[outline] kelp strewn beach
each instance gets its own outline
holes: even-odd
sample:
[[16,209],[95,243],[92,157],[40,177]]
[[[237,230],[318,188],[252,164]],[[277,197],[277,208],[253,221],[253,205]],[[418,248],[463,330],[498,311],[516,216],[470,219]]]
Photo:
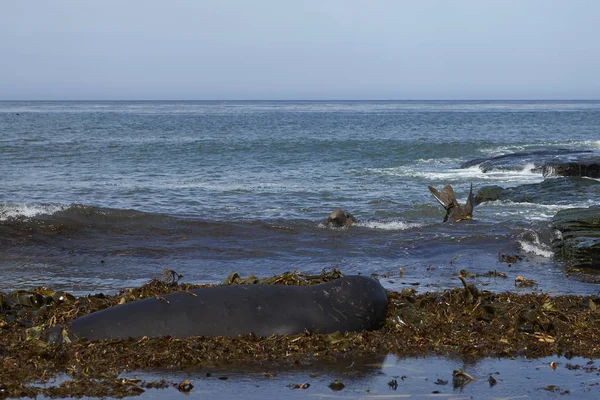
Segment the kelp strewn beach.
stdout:
[[[135,300],[176,291],[184,291],[200,286],[179,282],[181,277],[175,272],[167,270],[163,279],[155,279],[140,287],[123,291],[116,295],[108,296],[100,294],[75,297],[43,288],[1,294],[0,331],[0,397],[65,397],[69,396],[118,397],[137,395],[147,390],[174,386],[173,382],[122,378],[127,372],[160,370],[183,371],[231,366],[298,365],[310,366],[321,361],[350,360],[361,357],[393,354],[399,357],[444,355],[475,359],[486,357],[512,358],[522,356],[533,358],[550,356],[599,358],[600,354],[600,298],[593,296],[553,296],[546,293],[494,293],[482,290],[471,284],[467,270],[458,278],[465,283],[463,288],[420,294],[409,289],[398,292],[388,291],[389,305],[386,326],[378,331],[321,335],[308,332],[299,335],[259,337],[248,335],[233,338],[213,337],[193,337],[186,339],[161,338],[133,340],[76,341],[59,345],[48,344],[43,337],[50,327],[67,322],[75,317]],[[223,284],[313,284],[328,281],[343,275],[337,269],[317,275],[309,275],[293,272],[262,279],[231,274]],[[57,382],[57,376],[65,376]]]

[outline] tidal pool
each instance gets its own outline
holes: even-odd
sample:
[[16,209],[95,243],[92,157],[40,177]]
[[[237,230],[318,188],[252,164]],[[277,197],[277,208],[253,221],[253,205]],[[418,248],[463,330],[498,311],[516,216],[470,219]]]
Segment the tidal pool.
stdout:
[[[596,360],[576,357],[569,359],[562,357],[499,359],[487,358],[470,361],[442,357],[404,358],[389,355],[378,359],[366,359],[312,364],[280,369],[276,367],[234,367],[222,369],[199,369],[193,372],[160,371],[124,373],[119,378],[138,379],[148,382],[164,380],[169,384],[165,389],[146,388],[137,399],[201,398],[220,399],[242,398],[249,399],[282,398],[289,399],[404,399],[554,399],[561,398],[596,399],[600,397],[600,367]],[[176,386],[187,378],[193,386],[189,392],[180,392]],[[463,379],[459,381],[453,378],[453,371],[464,371]]]

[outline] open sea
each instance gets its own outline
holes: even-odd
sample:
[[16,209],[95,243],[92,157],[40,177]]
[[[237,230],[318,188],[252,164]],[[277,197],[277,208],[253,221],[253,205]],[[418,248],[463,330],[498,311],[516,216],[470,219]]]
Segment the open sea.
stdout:
[[[177,271],[187,283],[221,283],[231,272],[264,277],[295,270],[313,275],[336,267],[345,274],[377,274],[386,288],[435,291],[462,286],[456,275],[463,269],[480,276],[471,279],[479,288],[496,291],[532,291],[514,286],[517,275],[536,281],[533,289],[552,293],[599,294],[599,276],[592,271],[571,271],[552,256],[550,220],[559,210],[600,204],[600,181],[592,179],[547,177],[526,168],[485,173],[477,166],[460,168],[468,160],[517,152],[559,149],[600,151],[600,101],[336,101],[150,102],[0,102],[0,292],[46,286],[80,295],[99,292],[112,293],[159,278],[165,268]],[[544,188],[543,193],[532,200],[485,202],[475,208],[472,221],[443,224],[444,211],[426,188],[451,184],[463,204],[472,182],[475,194],[483,186]],[[359,223],[348,228],[327,228],[322,222],[339,207],[359,218]],[[516,255],[522,259],[509,264],[501,259],[503,255]],[[508,277],[494,276],[489,271],[503,272]]]

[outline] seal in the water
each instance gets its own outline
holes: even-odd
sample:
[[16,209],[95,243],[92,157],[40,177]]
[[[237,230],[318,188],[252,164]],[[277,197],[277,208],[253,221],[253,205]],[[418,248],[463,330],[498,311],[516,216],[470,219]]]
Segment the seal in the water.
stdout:
[[341,209],[338,209],[331,213],[325,222],[325,225],[337,227],[346,227],[350,226],[357,221],[355,217],[351,214]]
[[[66,328],[70,339],[85,338],[90,340],[117,338],[165,337],[184,338],[192,336],[233,336],[252,333],[258,336],[268,336],[274,334],[296,334],[308,331],[316,333],[349,332],[379,329],[385,324],[388,300],[386,291],[377,279],[361,276],[347,276],[323,284],[304,286],[270,285],[266,284],[226,285],[199,288],[186,292],[174,292],[158,298],[154,297],[105,309],[73,320]],[[59,343],[63,341],[63,327],[58,326],[49,332],[48,341]]]
[[433,195],[446,210],[444,221],[458,222],[471,219],[474,205],[474,201],[472,191],[472,183],[471,185],[469,194],[465,206],[461,206],[456,199],[456,197],[452,187],[448,184],[440,191],[430,186],[427,187]]

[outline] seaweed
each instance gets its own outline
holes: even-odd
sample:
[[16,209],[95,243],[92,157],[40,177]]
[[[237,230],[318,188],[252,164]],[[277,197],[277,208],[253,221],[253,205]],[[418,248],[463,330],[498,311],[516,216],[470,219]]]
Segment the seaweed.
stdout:
[[[97,294],[79,297],[45,288],[0,294],[0,397],[64,397],[68,396],[125,397],[138,395],[149,389],[172,386],[182,391],[191,389],[191,383],[148,382],[118,377],[127,371],[158,370],[182,371],[231,365],[307,365],[320,360],[335,360],[395,353],[399,357],[436,355],[470,357],[519,357],[538,358],[552,355],[600,358],[600,323],[597,297],[571,295],[551,296],[545,293],[495,293],[481,290],[468,282],[468,276],[459,276],[463,287],[445,291],[417,294],[414,290],[388,291],[389,304],[386,325],[378,331],[352,333],[316,334],[308,332],[299,335],[258,337],[254,335],[241,335],[237,337],[144,338],[140,339],[92,341],[83,340],[60,344],[50,344],[43,340],[45,333],[52,327],[86,314],[127,302],[176,291],[186,291],[203,285],[180,283],[182,276],[167,269],[162,279],[154,279],[138,288],[128,289],[114,295]],[[223,284],[284,284],[305,285],[325,282],[343,276],[339,270],[332,270],[316,275],[307,275],[295,271],[272,277],[261,279],[255,277],[243,278],[234,273]],[[458,371],[454,385],[468,384],[468,376]],[[64,375],[70,379],[58,382]]]

